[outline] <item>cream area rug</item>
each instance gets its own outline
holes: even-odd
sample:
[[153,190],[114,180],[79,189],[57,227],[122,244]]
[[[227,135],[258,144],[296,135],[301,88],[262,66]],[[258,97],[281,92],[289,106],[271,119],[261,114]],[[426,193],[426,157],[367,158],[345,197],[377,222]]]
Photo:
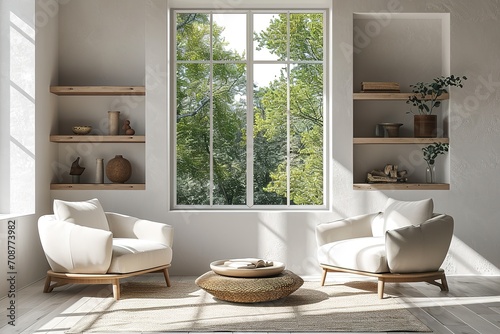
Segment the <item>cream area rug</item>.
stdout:
[[244,304],[221,301],[215,298],[190,281],[173,281],[171,287],[167,288],[164,282],[147,282],[133,281],[122,284],[121,300],[116,301],[111,298],[105,299],[66,333],[125,332],[129,333],[152,332],[330,332],[430,332],[429,328],[422,323],[394,298],[378,299],[376,282],[329,283],[322,287],[319,282],[305,282],[301,288],[287,297],[271,302]]

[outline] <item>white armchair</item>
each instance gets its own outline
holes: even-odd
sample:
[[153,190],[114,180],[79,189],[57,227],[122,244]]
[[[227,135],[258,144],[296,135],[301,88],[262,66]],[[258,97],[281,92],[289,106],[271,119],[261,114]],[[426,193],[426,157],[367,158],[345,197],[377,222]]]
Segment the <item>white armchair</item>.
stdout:
[[75,284],[113,284],[113,294],[115,299],[120,299],[120,279],[152,272],[163,272],[167,286],[171,286],[167,269],[171,266],[172,254],[173,228],[167,224],[140,219],[133,217],[116,213],[104,212],[98,200],[93,199],[85,202],[67,202],[58,200],[54,200],[54,214],[40,217],[38,221],[38,227],[42,246],[51,269],[47,273],[44,292],[51,292],[55,287],[70,283]]
[[[385,282],[412,282],[425,281],[440,287],[442,291],[449,291],[444,271],[440,268],[446,256],[452,239],[454,223],[453,218],[449,215],[433,213],[433,204],[432,199],[413,202],[397,201],[393,199],[389,199],[383,212],[362,215],[333,222],[321,224],[316,227],[316,236],[318,247],[318,260],[323,271],[322,284],[323,286],[328,272],[342,272],[359,274],[378,278],[378,296],[383,299]],[[441,283],[436,282],[441,279]]]

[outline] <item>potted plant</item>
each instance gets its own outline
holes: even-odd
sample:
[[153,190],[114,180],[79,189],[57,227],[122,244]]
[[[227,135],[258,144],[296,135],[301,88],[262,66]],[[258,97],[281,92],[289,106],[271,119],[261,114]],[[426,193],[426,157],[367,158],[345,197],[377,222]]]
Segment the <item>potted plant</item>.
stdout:
[[[411,104],[410,111],[406,112],[414,114],[414,136],[420,138],[437,137],[437,116],[432,114],[434,109],[441,105],[441,101],[438,100],[440,96],[447,92],[446,88],[453,86],[461,88],[463,87],[462,80],[467,80],[466,76],[456,76],[452,75],[445,77],[443,76],[435,78],[431,83],[418,82],[414,85],[410,85],[413,94],[407,99],[406,103]],[[417,111],[413,111],[412,107],[416,107]]]
[[427,162],[426,177],[426,183],[435,183],[435,160],[438,155],[448,152],[449,148],[449,144],[445,143],[440,143],[436,142],[432,144],[422,148],[423,154],[423,159]]

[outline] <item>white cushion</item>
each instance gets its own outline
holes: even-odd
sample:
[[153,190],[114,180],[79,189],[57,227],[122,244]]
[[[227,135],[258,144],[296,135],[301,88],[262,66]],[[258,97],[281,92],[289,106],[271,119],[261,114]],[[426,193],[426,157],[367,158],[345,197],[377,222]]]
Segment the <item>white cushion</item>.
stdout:
[[374,273],[382,273],[389,272],[389,269],[386,258],[385,245],[385,239],[382,237],[363,237],[359,238],[350,239],[329,243],[322,246],[318,249],[318,259],[321,264],[330,265],[343,268]]
[[103,274],[107,272],[111,261],[112,249],[112,232],[108,231],[81,226],[61,220],[56,220],[54,215],[46,215],[39,218],[38,223],[38,229],[42,246],[51,269],[56,272],[80,273],[95,274]]
[[454,221],[451,216],[442,214],[436,216],[417,226],[408,226],[398,229],[387,231],[386,236],[386,245],[387,259],[390,270],[397,273],[422,272],[437,271],[442,264],[447,254],[453,234]]
[[375,228],[373,231],[374,236],[383,236],[386,231],[408,226],[412,225],[417,226],[431,218],[433,213],[433,202],[431,198],[418,201],[401,201],[390,198],[386,201],[386,206],[383,213],[383,229],[379,228]]
[[97,198],[86,201],[78,202],[71,202],[54,199],[53,208],[54,214],[57,220],[67,221],[78,225],[93,228],[109,231],[109,228],[105,213]]
[[170,264],[172,259],[172,249],[164,244],[155,241],[127,238],[113,238],[113,250],[110,268],[109,267],[108,273],[128,273],[152,268],[164,265]]

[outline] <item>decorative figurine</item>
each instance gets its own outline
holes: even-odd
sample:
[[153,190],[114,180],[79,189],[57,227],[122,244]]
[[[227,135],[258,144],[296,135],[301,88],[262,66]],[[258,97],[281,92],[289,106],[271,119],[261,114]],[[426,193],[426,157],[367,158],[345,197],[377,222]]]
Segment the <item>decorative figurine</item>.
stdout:
[[125,120],[122,128],[125,132],[126,135],[133,135],[135,134],[135,130],[130,127],[130,122],[129,120]]
[[72,163],[71,168],[69,174],[72,175],[72,182],[75,183],[80,183],[80,176],[83,172],[85,169],[85,167],[80,166],[79,163],[80,157],[77,157],[75,161]]
[[367,183],[390,183],[403,182],[407,182],[407,178],[408,172],[405,170],[398,171],[398,165],[387,164],[383,170],[373,170],[367,174]]

